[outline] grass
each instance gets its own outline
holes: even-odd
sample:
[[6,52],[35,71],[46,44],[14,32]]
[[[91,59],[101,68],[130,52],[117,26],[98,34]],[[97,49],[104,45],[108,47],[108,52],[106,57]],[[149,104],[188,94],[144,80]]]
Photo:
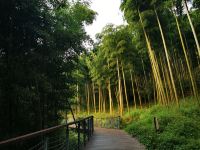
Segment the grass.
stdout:
[[[133,136],[138,138],[140,142],[144,144],[148,150],[154,149],[161,150],[199,150],[200,148],[200,109],[198,105],[191,99],[186,99],[188,100],[182,101],[179,108],[171,104],[168,108],[163,106],[156,105],[148,109],[144,109],[138,110],[133,111],[123,117],[123,127],[127,132]],[[153,120],[154,116],[158,118],[159,126],[160,128],[158,132],[156,132],[154,127]]]

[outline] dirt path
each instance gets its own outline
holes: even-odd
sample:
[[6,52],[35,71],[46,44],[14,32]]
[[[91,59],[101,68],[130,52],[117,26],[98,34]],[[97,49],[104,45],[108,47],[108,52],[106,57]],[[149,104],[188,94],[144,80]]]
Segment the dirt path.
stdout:
[[123,131],[122,130],[114,129],[113,129],[95,128],[95,130],[94,134],[90,140],[87,144],[84,150],[145,150],[145,147],[136,140],[138,139],[133,138],[129,135]]

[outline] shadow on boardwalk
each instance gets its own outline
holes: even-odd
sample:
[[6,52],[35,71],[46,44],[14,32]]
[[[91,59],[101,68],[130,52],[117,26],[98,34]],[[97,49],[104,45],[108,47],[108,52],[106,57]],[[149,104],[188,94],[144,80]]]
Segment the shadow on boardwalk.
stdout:
[[123,131],[122,130],[114,129],[113,129],[95,128],[94,134],[90,141],[89,142],[84,149],[85,150],[145,150],[145,149],[144,145],[140,144],[135,138],[133,138],[129,135]]

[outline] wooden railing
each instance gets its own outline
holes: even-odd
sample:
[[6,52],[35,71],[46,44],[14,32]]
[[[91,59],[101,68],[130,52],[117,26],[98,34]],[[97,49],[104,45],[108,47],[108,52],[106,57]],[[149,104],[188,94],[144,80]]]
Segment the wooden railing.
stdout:
[[116,116],[118,117],[110,117],[96,118],[95,116],[94,121],[94,123],[95,127],[108,128],[119,129],[120,127],[121,120],[120,116]]
[[[34,138],[37,143],[35,141],[34,145],[21,149],[36,150],[77,150],[81,149],[81,147],[85,146],[87,141],[89,141],[89,140],[92,135],[94,131],[94,121],[93,116],[92,116],[72,122],[67,123],[63,125],[60,125],[49,128],[31,133],[14,138],[3,141],[0,142],[0,148],[1,150],[8,149],[13,149],[15,144],[15,148],[17,148],[24,143],[28,140],[30,140]],[[53,134],[53,133],[59,130],[63,130],[58,134],[59,133]],[[72,140],[70,139],[72,134],[76,134]],[[30,144],[31,143],[27,144],[30,145]],[[74,143],[76,144],[71,144]]]

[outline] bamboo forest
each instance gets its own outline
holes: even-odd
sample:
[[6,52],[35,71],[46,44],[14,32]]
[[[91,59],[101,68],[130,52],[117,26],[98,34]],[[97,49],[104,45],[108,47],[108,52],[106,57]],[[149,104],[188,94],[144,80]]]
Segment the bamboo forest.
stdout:
[[[100,32],[96,33],[95,40],[87,33],[85,27],[92,25],[99,15],[91,6],[92,2],[101,0],[0,0],[0,150],[47,150],[54,149],[77,150],[82,149],[89,150],[100,130],[116,132],[120,131],[137,140],[145,149],[154,150],[200,150],[200,25],[200,0],[120,0],[119,10],[123,16],[124,24],[118,25],[107,23]],[[101,118],[111,118],[110,123],[116,116],[119,120],[117,130],[108,122]],[[51,146],[57,139],[61,140],[60,145]],[[65,128],[70,121],[74,121],[69,128]],[[99,150],[107,150],[97,143]],[[127,149],[132,144],[126,144],[123,149]],[[88,116],[92,116],[91,125],[89,121]],[[35,134],[33,138],[25,134]],[[85,143],[86,138],[93,140]],[[107,1],[102,1],[103,5],[107,5]],[[133,150],[141,148],[129,148]],[[19,137],[24,135],[28,138]]]

